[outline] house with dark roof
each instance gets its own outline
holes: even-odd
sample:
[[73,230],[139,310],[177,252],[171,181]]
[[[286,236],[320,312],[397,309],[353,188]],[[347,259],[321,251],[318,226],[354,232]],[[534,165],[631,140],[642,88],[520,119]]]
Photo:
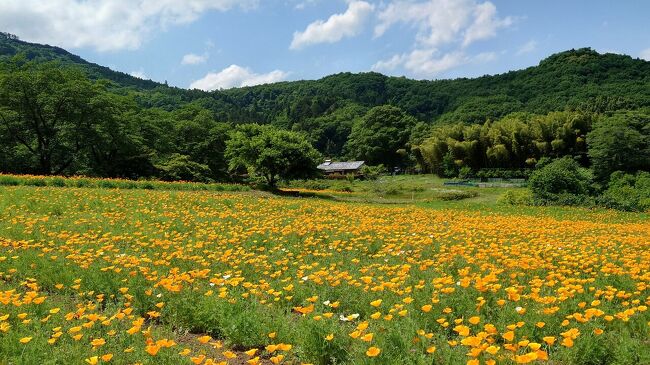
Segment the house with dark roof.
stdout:
[[325,175],[333,177],[338,176],[354,175],[356,176],[361,175],[361,169],[364,165],[366,161],[359,161],[337,162],[330,160],[326,160],[321,164],[316,167],[321,170]]

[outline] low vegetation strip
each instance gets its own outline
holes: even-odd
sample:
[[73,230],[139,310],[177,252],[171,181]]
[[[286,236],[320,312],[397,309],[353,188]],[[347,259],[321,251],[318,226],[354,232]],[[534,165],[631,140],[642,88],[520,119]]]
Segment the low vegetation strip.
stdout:
[[137,189],[160,190],[199,191],[246,191],[250,190],[249,186],[234,184],[205,183],[187,182],[170,182],[150,180],[135,180],[81,177],[81,176],[67,178],[56,176],[18,175],[0,174],[0,186],[37,186],[60,187],[92,188],[113,189]]
[[500,206],[488,212],[458,209],[430,209],[413,206],[385,206],[229,193],[4,186],[0,190],[0,362],[27,364],[54,362],[77,363],[215,364],[298,363],[331,364],[482,364],[539,363],[570,364],[650,364],[647,340],[650,336],[650,261],[648,236],[650,222],[610,210],[587,218],[581,210],[565,209],[562,216],[551,216],[541,207],[538,215],[514,215]]

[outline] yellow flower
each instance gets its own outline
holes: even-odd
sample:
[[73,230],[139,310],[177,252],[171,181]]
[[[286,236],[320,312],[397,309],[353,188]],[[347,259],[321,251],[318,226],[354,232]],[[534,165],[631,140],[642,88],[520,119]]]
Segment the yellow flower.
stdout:
[[107,354],[105,354],[101,356],[101,360],[105,362],[109,362],[113,357],[113,354],[109,353]]
[[247,356],[252,357],[254,356],[258,349],[257,348],[253,348],[253,349],[248,350],[244,352]]
[[379,355],[381,351],[379,348],[373,346],[367,349],[366,354],[369,357],[375,357]]
[[372,341],[374,334],[372,333],[368,333],[368,334],[361,336],[361,340],[368,342]]
[[32,337],[24,337],[19,340],[20,343],[25,344],[29,343],[32,339]]
[[545,342],[549,345],[553,345],[555,343],[556,339],[555,337],[551,336],[547,336],[543,337],[544,342]]
[[211,336],[206,335],[197,338],[198,342],[205,344],[212,340]]
[[512,331],[507,331],[509,332],[505,332],[502,336],[506,341],[511,342],[514,340],[514,332]]
[[103,345],[107,342],[102,338],[98,338],[100,339],[94,339],[91,341],[91,345],[94,347],[98,347]]
[[159,345],[155,345],[155,344],[153,345],[149,345],[145,347],[145,351],[150,355],[152,356],[156,356],[159,351],[161,347]]
[[282,363],[280,362],[284,359],[284,355],[280,354],[275,356],[274,356],[270,358],[270,361],[274,364],[276,365]]

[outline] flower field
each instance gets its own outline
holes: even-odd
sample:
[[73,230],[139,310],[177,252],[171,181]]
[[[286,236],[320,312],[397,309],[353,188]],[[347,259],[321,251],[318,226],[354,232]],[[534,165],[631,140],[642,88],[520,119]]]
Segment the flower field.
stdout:
[[4,186],[0,188],[0,363],[25,364],[281,364],[611,364],[650,364],[650,222],[645,217],[604,211],[566,210],[559,214],[540,208],[536,214],[499,208],[489,210],[430,208],[407,205],[388,206],[276,197],[249,192],[228,192],[98,189],[61,187]]

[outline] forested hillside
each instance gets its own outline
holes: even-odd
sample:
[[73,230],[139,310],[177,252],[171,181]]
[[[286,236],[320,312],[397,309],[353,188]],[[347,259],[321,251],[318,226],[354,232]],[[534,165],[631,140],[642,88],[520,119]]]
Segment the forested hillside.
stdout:
[[91,63],[58,47],[30,43],[0,35],[0,58],[6,58],[22,52],[27,58],[40,61],[57,60],[64,65],[76,65],[82,67],[91,79],[106,78],[122,86],[152,91],[142,102],[146,106],[177,107],[180,103],[203,98],[213,99],[208,105],[220,121],[239,123],[272,123],[287,127],[305,120],[330,114],[350,104],[356,104],[366,108],[386,104],[394,105],[423,122],[483,122],[488,118],[497,118],[511,112],[522,111],[543,114],[553,111],[578,108],[598,111],[627,108],[636,108],[650,105],[650,62],[616,54],[601,54],[586,48],[559,53],[542,60],[538,66],[498,75],[448,80],[421,81],[398,77],[390,77],[372,72],[355,74],[341,73],[317,80],[285,82],[219,91],[209,93],[169,87],[149,80],[144,80]]
[[183,89],[133,77],[86,61],[60,48],[24,42],[4,32],[0,37],[0,128],[0,168],[5,172],[82,174],[127,177],[155,176],[166,179],[213,180],[228,179],[229,172],[225,149],[233,125],[253,123],[266,124],[304,134],[308,140],[323,156],[366,160],[372,163],[431,171],[450,175],[487,168],[519,169],[532,167],[543,157],[573,156],[584,165],[589,165],[586,142],[594,122],[620,110],[643,110],[650,107],[650,62],[616,54],[601,54],[586,48],[555,54],[541,61],[538,66],[497,75],[468,79],[421,81],[370,73],[330,75],[319,80],[286,82],[210,92]]

